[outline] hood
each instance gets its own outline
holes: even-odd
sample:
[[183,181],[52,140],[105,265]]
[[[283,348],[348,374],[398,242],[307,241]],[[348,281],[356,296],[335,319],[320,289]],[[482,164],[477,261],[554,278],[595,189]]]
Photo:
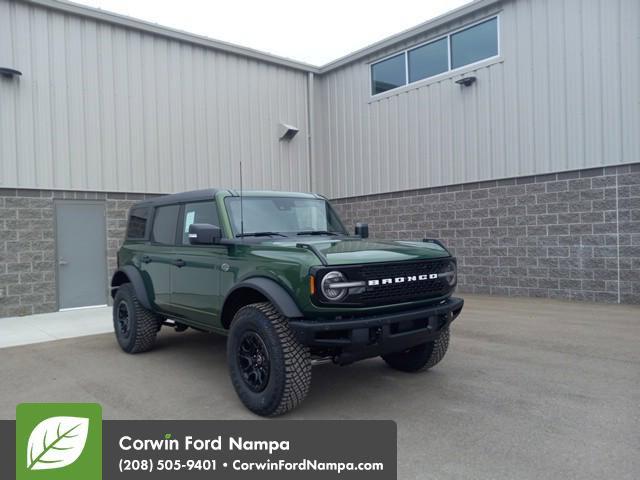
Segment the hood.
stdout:
[[448,257],[449,253],[442,247],[436,243],[415,241],[394,241],[367,239],[334,239],[311,237],[301,237],[295,241],[281,239],[270,243],[275,246],[293,247],[298,243],[304,243],[315,246],[327,259],[328,265],[340,265],[370,263],[408,261]]

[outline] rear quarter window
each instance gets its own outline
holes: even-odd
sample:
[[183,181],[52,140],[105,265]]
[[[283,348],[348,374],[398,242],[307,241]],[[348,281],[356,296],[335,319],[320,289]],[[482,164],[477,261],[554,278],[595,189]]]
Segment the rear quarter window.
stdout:
[[158,207],[155,212],[152,233],[152,240],[154,243],[166,245],[175,245],[176,241],[176,232],[178,216],[180,209],[180,205],[170,205],[168,206]]
[[144,239],[146,235],[146,230],[149,217],[149,213],[150,209],[145,207],[146,208],[133,208],[130,212],[127,228],[127,239],[136,240]]

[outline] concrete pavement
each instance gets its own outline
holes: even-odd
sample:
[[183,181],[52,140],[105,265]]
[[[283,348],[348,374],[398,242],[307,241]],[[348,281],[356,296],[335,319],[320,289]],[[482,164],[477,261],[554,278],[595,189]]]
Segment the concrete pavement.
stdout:
[[[465,295],[466,308],[453,325],[450,350],[443,362],[431,371],[410,375],[390,370],[379,358],[344,367],[325,366],[314,367],[311,393],[301,407],[283,418],[292,419],[394,419],[398,425],[399,479],[565,479],[640,479],[640,307]],[[121,353],[111,333],[0,350],[0,418],[14,418],[16,403],[31,401],[62,401],[97,402],[103,405],[105,419],[239,419],[256,418],[239,403],[227,376],[224,338],[193,332],[162,332],[156,350],[135,357]]]

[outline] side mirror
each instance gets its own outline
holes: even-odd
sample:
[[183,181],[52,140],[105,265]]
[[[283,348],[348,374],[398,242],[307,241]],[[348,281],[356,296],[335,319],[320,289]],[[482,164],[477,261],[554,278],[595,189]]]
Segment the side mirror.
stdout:
[[369,237],[369,228],[367,223],[363,223],[357,222],[355,228],[355,235],[360,237],[364,239]]
[[208,245],[218,243],[222,237],[222,232],[220,227],[209,224],[191,224],[189,227],[189,231],[188,236],[190,244],[195,245]]

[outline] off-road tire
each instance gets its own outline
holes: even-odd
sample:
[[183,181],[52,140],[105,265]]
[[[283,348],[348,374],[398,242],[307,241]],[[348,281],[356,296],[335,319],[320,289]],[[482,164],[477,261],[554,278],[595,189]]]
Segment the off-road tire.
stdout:
[[450,336],[449,328],[445,328],[436,340],[422,344],[400,352],[395,352],[390,354],[382,355],[383,359],[391,368],[405,372],[415,372],[431,368],[440,362],[444,357],[448,349]]
[[[249,410],[261,416],[277,416],[290,411],[303,401],[309,391],[311,380],[311,361],[309,349],[298,342],[289,326],[287,318],[280,314],[272,304],[266,302],[251,304],[243,307],[236,313],[231,324],[227,344],[227,357],[231,381],[240,399]],[[244,377],[239,356],[243,339],[256,333],[268,353],[269,373],[263,391],[255,391],[251,389]]]
[[[145,352],[153,348],[157,334],[162,322],[160,317],[142,306],[137,297],[133,286],[129,283],[125,283],[119,287],[114,299],[113,314],[114,329],[118,343],[123,351],[133,354]],[[119,311],[121,308],[121,303],[125,305],[130,319],[126,333],[119,324]]]

